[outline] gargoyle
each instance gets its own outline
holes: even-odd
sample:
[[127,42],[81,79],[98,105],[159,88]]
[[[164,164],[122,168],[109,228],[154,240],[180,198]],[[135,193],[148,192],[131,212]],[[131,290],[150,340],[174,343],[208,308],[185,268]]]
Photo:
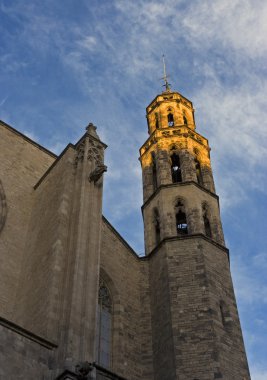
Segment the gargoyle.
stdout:
[[89,182],[94,181],[94,183],[95,183],[100,179],[103,174],[103,173],[107,171],[107,166],[105,165],[98,165],[91,173],[89,176]]

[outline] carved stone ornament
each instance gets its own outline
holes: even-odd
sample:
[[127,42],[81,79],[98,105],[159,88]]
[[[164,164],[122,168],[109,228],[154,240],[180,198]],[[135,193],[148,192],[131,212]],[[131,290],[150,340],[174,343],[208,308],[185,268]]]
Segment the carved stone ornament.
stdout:
[[78,161],[83,161],[86,156],[87,160],[95,161],[95,162],[97,166],[101,166],[103,161],[103,147],[96,141],[92,139],[89,139],[89,145],[87,153],[85,153],[85,141],[81,142],[77,148],[77,151],[75,160],[75,164],[77,167]]
[[107,171],[107,166],[105,165],[100,164],[90,173],[89,177],[89,181],[91,182],[93,181],[95,183],[102,177],[103,173]]
[[6,198],[3,186],[1,180],[0,181],[0,234],[5,224],[7,212],[7,209]]
[[88,378],[89,373],[93,370],[94,367],[93,364],[86,361],[85,362],[81,362],[76,365],[75,370],[75,371],[78,375],[78,379],[81,380],[87,380]]
[[97,166],[103,165],[102,164],[102,149],[101,145],[96,142],[92,140],[90,140],[90,146],[88,150],[87,157],[88,160],[94,160]]
[[79,161],[83,161],[84,157],[85,142],[83,142],[85,141],[81,142],[77,148],[77,151],[75,161],[75,166],[77,166],[78,162]]

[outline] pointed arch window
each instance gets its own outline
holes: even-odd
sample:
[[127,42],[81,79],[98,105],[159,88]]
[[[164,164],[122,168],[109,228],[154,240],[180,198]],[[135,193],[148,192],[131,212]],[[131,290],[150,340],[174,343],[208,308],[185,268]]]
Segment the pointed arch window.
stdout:
[[175,209],[176,207],[176,225],[177,235],[184,235],[188,234],[188,228],[187,221],[184,204],[183,203],[181,200],[178,200]]
[[184,125],[188,125],[188,121],[185,115],[183,115],[183,119]]
[[181,170],[180,159],[178,154],[174,153],[171,156],[171,169],[172,179],[173,183],[177,183],[182,182]]
[[170,127],[174,126],[174,117],[172,113],[169,113],[168,116],[168,126]]
[[204,229],[205,235],[210,238],[212,238],[212,234],[210,222],[208,215],[208,208],[206,204],[204,204],[202,208],[203,208],[203,215]]
[[111,358],[111,349],[112,327],[112,301],[111,296],[109,290],[102,280],[100,280],[99,292],[98,297],[98,305],[97,328],[97,337],[96,341],[97,351],[97,363],[102,366],[106,368],[110,368]]
[[188,229],[187,225],[186,214],[180,210],[176,215],[176,222],[177,234],[180,235],[188,234]]
[[196,157],[195,159],[195,163],[196,175],[198,184],[202,185],[203,187],[203,179],[202,174],[201,167],[200,163]]
[[210,238],[212,237],[211,228],[209,220],[207,216],[205,214],[203,217],[204,222],[205,234],[205,235]]

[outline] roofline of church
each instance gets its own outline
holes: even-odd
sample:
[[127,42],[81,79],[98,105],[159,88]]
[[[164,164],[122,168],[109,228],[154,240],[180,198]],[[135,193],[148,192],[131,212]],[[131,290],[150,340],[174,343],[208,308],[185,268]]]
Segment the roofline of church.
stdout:
[[15,134],[21,137],[25,140],[38,148],[48,154],[54,158],[55,158],[59,157],[54,153],[48,149],[41,145],[24,134],[19,131],[8,124],[1,120],[0,119],[0,124],[7,128],[8,129]]
[[115,234],[127,249],[129,249],[132,254],[138,259],[142,258],[144,256],[139,256],[135,251],[129,244],[120,234],[106,218],[103,214],[102,216],[102,219],[106,224]]

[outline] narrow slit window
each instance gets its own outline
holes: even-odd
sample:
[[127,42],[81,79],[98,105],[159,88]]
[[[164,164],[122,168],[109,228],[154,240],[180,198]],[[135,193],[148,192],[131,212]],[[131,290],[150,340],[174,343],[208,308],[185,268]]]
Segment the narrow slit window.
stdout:
[[171,157],[171,165],[172,179],[173,183],[177,183],[182,182],[181,169],[180,161],[179,154],[178,156],[175,152]]
[[170,127],[174,126],[174,118],[172,113],[169,113],[168,116],[168,126]]
[[196,175],[198,184],[203,185],[203,180],[201,168],[200,162],[196,159],[195,158],[195,163]]
[[209,220],[206,214],[204,214],[203,219],[204,221],[205,235],[210,238],[212,237],[211,228]]
[[154,212],[154,218],[155,234],[155,240],[157,246],[159,244],[161,239],[160,232],[160,222],[158,210],[156,209]]
[[184,125],[188,125],[188,121],[186,117],[187,116],[183,116],[183,119]]
[[159,120],[158,113],[155,113],[155,126],[157,130],[159,127]]

